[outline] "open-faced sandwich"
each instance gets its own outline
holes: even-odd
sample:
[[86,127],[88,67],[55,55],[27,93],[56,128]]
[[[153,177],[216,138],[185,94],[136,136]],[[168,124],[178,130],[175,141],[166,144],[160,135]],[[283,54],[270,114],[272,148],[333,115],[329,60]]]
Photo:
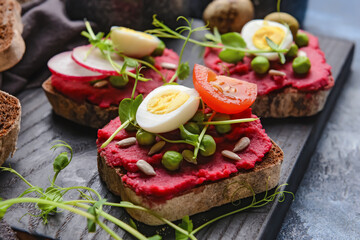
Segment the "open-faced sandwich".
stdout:
[[0,91],[0,167],[4,163],[7,158],[14,153],[16,149],[16,145],[20,128],[21,112],[21,108],[20,101],[15,97],[5,92]]
[[[205,66],[195,65],[193,73],[193,81],[195,89],[179,85],[165,85],[155,89],[143,100],[141,95],[135,98],[125,99],[119,104],[119,116],[113,120],[103,128],[98,130],[97,146],[98,150],[98,166],[99,174],[111,192],[119,196],[125,201],[129,201],[147,208],[153,212],[172,221],[210,209],[245,197],[252,196],[253,192],[245,186],[250,186],[253,191],[257,193],[273,188],[278,184],[283,156],[282,150],[268,137],[259,120],[252,112],[250,108],[257,96],[257,85],[225,76],[220,76]],[[135,219],[150,225],[159,225],[164,223],[147,212],[128,208],[128,212]]]
[[104,37],[102,33],[95,35],[92,31],[90,25],[86,22],[88,32],[83,32],[84,36],[88,37],[91,44],[77,47],[71,51],[60,53],[49,60],[48,66],[52,73],[51,77],[43,83],[43,88],[56,114],[80,124],[96,128],[102,127],[112,119],[118,115],[118,106],[120,101],[131,96],[134,84],[135,69],[139,64],[147,68],[141,70],[141,76],[135,90],[135,95],[142,94],[146,96],[149,92],[167,82],[176,80],[174,76],[178,61],[178,54],[166,48],[164,43],[155,36],[123,27],[113,27],[109,35]]
[[[239,55],[229,49],[211,48],[206,48],[204,59],[205,65],[213,70],[217,73],[226,75],[256,84],[258,89],[258,96],[252,108],[254,113],[262,117],[272,117],[279,118],[292,116],[296,117],[313,115],[322,110],[330,90],[334,84],[334,80],[331,73],[331,68],[326,62],[324,54],[319,47],[318,39],[309,33],[304,31],[298,30],[299,25],[295,18],[288,14],[281,12],[277,12],[268,15],[265,19],[252,20],[245,24],[241,31],[241,36],[237,44],[250,50],[247,55]],[[267,53],[268,50],[283,50],[286,52],[279,52]],[[226,41],[228,36],[225,34],[220,37]]]

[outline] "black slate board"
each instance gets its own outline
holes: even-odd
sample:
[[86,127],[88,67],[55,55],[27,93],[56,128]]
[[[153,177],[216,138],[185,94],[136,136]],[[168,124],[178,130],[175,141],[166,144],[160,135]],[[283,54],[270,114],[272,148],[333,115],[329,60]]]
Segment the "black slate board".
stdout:
[[[49,177],[52,172],[52,162],[55,155],[49,150],[52,141],[59,139],[64,140],[72,146],[75,154],[74,160],[68,168],[60,174],[57,184],[64,187],[79,185],[88,186],[98,190],[103,197],[115,202],[120,200],[111,194],[100,180],[97,173],[96,156],[96,130],[80,126],[55,115],[41,89],[23,91],[19,96],[22,104],[22,118],[21,129],[17,146],[18,150],[12,159],[8,159],[5,165],[13,168],[34,184],[44,186],[49,182]],[[332,69],[336,84],[329,97],[323,112],[313,117],[297,119],[262,119],[263,124],[269,136],[281,146],[285,154],[280,183],[288,183],[286,190],[295,192],[300,181],[306,169],[310,158],[325,125],[332,111],[333,106],[346,80],[350,67],[354,50],[354,45],[347,41],[324,37],[319,37],[320,44]],[[219,221],[200,231],[196,236],[200,239],[273,239],[277,234],[287,210],[293,200],[289,197],[282,203],[275,202],[264,207],[237,214]],[[25,212],[36,213],[31,204],[21,204],[11,208],[5,216],[5,220],[13,227],[36,235],[59,239],[107,239],[108,235],[104,231],[88,234],[86,228],[86,222],[82,217],[66,212],[62,212],[51,218],[48,225],[44,226],[40,219],[27,215],[21,218]],[[27,187],[23,182],[12,174],[5,172],[0,172],[0,196],[6,198],[16,197]],[[195,225],[220,213],[235,208],[230,204],[205,213],[199,214],[194,217]],[[199,49],[189,46],[184,55],[184,59],[188,60],[191,66],[195,63],[202,63],[199,53]],[[153,228],[139,225],[139,229],[147,235],[152,235],[155,229],[168,238],[174,235],[168,228]],[[105,207],[105,211],[127,222],[130,217],[122,210]],[[113,225],[109,225],[112,229],[125,239],[133,239],[130,235]],[[167,45],[176,50],[180,50],[181,42],[173,41]],[[68,195],[72,198],[77,198],[78,194],[74,192]],[[192,85],[189,78],[182,83],[186,85]],[[244,200],[242,204],[246,205],[248,200]]]

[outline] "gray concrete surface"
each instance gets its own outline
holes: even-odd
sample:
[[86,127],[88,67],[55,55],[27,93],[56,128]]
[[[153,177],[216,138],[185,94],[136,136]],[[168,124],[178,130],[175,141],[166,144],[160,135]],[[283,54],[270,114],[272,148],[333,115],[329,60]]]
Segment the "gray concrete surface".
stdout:
[[339,98],[315,152],[311,160],[307,171],[297,191],[295,200],[289,210],[277,238],[278,240],[287,239],[360,239],[360,106],[360,4],[359,0],[309,0],[308,8],[304,24],[305,29],[317,35],[331,36],[350,40],[356,43],[356,48],[350,76]]

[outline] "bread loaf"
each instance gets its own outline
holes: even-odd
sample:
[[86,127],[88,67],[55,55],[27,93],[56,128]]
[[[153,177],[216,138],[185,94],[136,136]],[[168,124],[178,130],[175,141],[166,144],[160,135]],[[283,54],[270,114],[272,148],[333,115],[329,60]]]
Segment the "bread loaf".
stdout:
[[21,111],[21,107],[20,102],[17,98],[6,93],[0,90],[0,167],[4,162],[8,158],[11,153],[12,156],[16,149],[16,144],[20,127]]

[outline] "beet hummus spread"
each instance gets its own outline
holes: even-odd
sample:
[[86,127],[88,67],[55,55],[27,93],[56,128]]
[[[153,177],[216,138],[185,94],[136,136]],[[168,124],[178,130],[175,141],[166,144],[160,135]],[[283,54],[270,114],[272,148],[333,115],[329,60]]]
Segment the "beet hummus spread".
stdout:
[[286,76],[272,76],[269,74],[256,74],[251,68],[251,62],[252,58],[245,56],[242,62],[238,62],[237,64],[230,64],[222,61],[218,56],[221,49],[217,48],[206,48],[204,56],[205,65],[218,73],[218,74],[225,75],[257,84],[258,95],[265,95],[273,91],[279,90],[285,87],[292,87],[298,90],[309,92],[327,89],[331,88],[334,84],[334,80],[331,76],[331,66],[326,63],[325,54],[320,50],[317,37],[314,36],[306,32],[306,33],[309,38],[309,42],[308,46],[299,48],[299,51],[305,52],[311,63],[311,69],[306,75],[300,75],[293,72],[292,65],[292,61],[287,60],[285,64],[282,64],[278,61],[272,61],[270,67],[272,69],[278,70],[286,73]]
[[[134,83],[134,79],[130,78],[129,82],[125,87],[120,89],[114,87],[109,84],[103,88],[94,88],[89,82],[83,81],[67,80],[55,75],[54,74],[51,78],[52,86],[59,92],[68,97],[78,102],[88,101],[101,107],[106,108],[112,105],[118,105],[122,99],[131,97],[133,87]],[[151,78],[152,80],[145,82],[139,81],[136,90],[135,95],[141,94],[146,95],[154,89],[164,84],[158,73],[151,69],[146,69],[142,71],[145,78]],[[165,49],[162,56],[155,57],[155,66],[166,78],[168,82],[175,72],[175,69],[166,69],[161,66],[162,63],[167,63],[178,64],[178,55],[173,51],[169,49]]]
[[[180,152],[185,149],[192,147],[186,144],[173,144],[167,143],[160,153],[148,157],[150,147],[142,146],[136,144],[125,148],[121,148],[116,145],[118,141],[131,136],[135,136],[135,132],[127,132],[123,130],[119,132],[111,143],[102,149],[100,147],[121,124],[119,118],[116,118],[102,129],[98,130],[98,138],[97,140],[98,152],[106,161],[107,165],[111,167],[121,167],[125,170],[121,176],[123,183],[139,195],[144,196],[154,201],[164,201],[202,184],[211,182],[230,177],[236,174],[240,171],[245,171],[254,168],[256,162],[260,162],[268,151],[269,152],[272,145],[270,139],[266,134],[259,120],[251,122],[232,125],[232,131],[225,135],[218,135],[213,127],[209,127],[207,134],[212,135],[216,142],[217,146],[216,153],[209,157],[205,157],[199,156],[197,160],[198,164],[196,165],[183,161],[179,170],[173,172],[167,170],[162,166],[161,161],[163,154],[167,151],[172,150]],[[241,138],[246,136],[251,140],[249,146],[244,150],[238,154],[242,160],[236,161],[226,158],[221,155],[221,150],[232,150],[236,142]],[[156,176],[148,176],[139,170],[135,163],[140,159],[143,159],[152,165],[156,173]],[[257,117],[251,113],[251,108],[241,113],[230,116],[233,118],[242,118]],[[174,131],[163,135],[171,139],[180,139],[180,135],[178,131]]]

